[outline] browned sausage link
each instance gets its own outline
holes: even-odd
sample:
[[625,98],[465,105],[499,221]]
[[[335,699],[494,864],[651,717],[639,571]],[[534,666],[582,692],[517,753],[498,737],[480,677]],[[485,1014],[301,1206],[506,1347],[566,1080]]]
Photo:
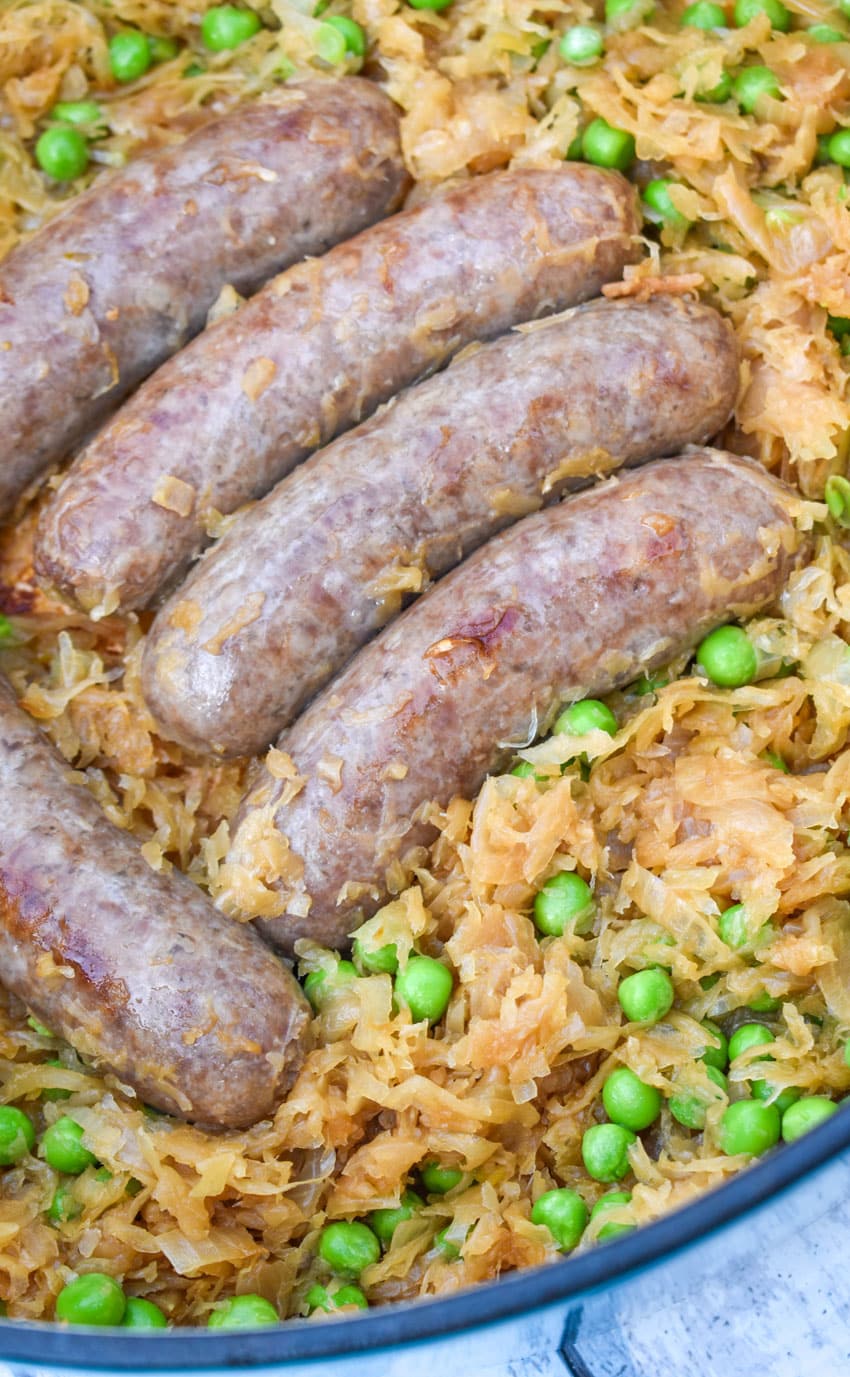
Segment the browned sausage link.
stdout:
[[306,82],[208,123],[180,144],[137,157],[124,170],[103,177],[4,262],[0,276],[0,393],[0,515],[6,515],[26,486],[86,435],[142,379],[199,330],[224,283],[248,293],[282,268],[348,237],[396,207],[408,185],[398,140],[397,111],[377,87],[356,78],[340,82]]
[[408,383],[439,367],[465,344],[591,297],[640,252],[634,190],[619,175],[572,162],[553,169],[495,173],[472,181],[369,230],[319,259],[294,268],[274,281],[230,320],[207,332],[147,383],[74,466],[42,523],[36,563],[41,577],[87,608],[144,606],[204,544],[211,511],[229,512],[265,492],[309,452],[362,418]]
[[[238,907],[250,892],[265,935],[287,950],[299,935],[341,948],[350,932],[386,899],[385,871],[408,847],[433,838],[432,829],[411,819],[422,801],[474,795],[486,775],[509,758],[495,743],[527,740],[531,722],[546,730],[559,704],[611,690],[695,644],[708,628],[728,618],[753,614],[777,597],[801,543],[792,521],[793,495],[752,461],[699,450],[674,460],[661,460],[521,521],[489,542],[374,640],[279,740],[304,782],[300,790],[265,771],[238,814],[220,902]],[[296,797],[278,805],[284,787]],[[285,773],[279,755],[273,762],[278,776]]]
[[113,1070],[153,1106],[214,1128],[245,1127],[270,1114],[291,1084],[305,1051],[311,1013],[295,980],[252,930],[224,917],[186,876],[153,872],[133,838],[108,822],[91,793],[71,781],[71,770],[16,702],[6,682],[0,682],[0,979],[43,1020],[98,1066]]
[[402,595],[445,573],[492,534],[534,508],[607,472],[708,440],[728,421],[737,393],[738,359],[733,330],[711,307],[659,298],[650,304],[595,302],[564,319],[542,324],[489,344],[400,397],[393,406],[317,454],[247,513],[198,566],[155,620],[144,656],[143,683],[147,700],[167,732],[191,748],[234,755],[255,753],[267,745],[365,641],[401,609]]

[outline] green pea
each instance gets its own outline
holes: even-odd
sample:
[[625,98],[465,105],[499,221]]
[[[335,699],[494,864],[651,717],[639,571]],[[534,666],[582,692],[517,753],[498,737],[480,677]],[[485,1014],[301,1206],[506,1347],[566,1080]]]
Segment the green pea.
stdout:
[[381,1247],[378,1237],[367,1224],[357,1221],[336,1221],[326,1226],[320,1237],[318,1251],[321,1258],[335,1273],[356,1278],[366,1268],[379,1260],[381,1253]]
[[744,1052],[753,1047],[770,1044],[775,1041],[773,1033],[762,1024],[758,1023],[743,1024],[735,1031],[729,1040],[729,1051],[730,1061],[733,1061]]
[[411,7],[418,10],[426,10],[441,11],[449,7],[453,0],[407,0]]
[[837,1105],[824,1096],[809,1096],[800,1099],[788,1107],[782,1115],[781,1130],[783,1140],[789,1144],[805,1134],[836,1112]]
[[587,1206],[581,1196],[572,1189],[562,1188],[549,1190],[539,1197],[531,1211],[531,1221],[548,1229],[560,1252],[570,1251],[578,1244],[588,1220]]
[[565,31],[560,40],[559,51],[564,60],[574,66],[590,66],[597,62],[604,53],[604,38],[599,28],[591,24],[579,24]]
[[269,1301],[257,1294],[247,1294],[230,1298],[220,1307],[211,1312],[208,1322],[208,1328],[226,1330],[246,1330],[272,1326],[279,1323],[279,1315],[275,1308]]
[[32,1151],[35,1144],[35,1129],[29,1116],[22,1111],[10,1105],[0,1105],[0,1165],[7,1166],[15,1164]]
[[748,1007],[754,1012],[761,1013],[769,1013],[778,1011],[782,1005],[782,1000],[771,996],[765,992],[751,1001]]
[[592,1126],[583,1135],[581,1147],[582,1160],[589,1175],[595,1180],[605,1183],[621,1180],[630,1169],[628,1149],[637,1140],[634,1133],[618,1124],[606,1123]]
[[56,1317],[66,1323],[95,1326],[116,1326],[121,1324],[126,1306],[126,1299],[123,1291],[113,1278],[105,1274],[95,1272],[80,1276],[60,1291],[56,1300]]
[[366,972],[373,973],[386,973],[394,975],[398,968],[397,947],[395,943],[389,943],[372,950],[367,950],[360,938],[354,940],[353,953],[355,959]]
[[733,79],[731,85],[731,92],[741,109],[747,113],[753,113],[760,98],[765,95],[781,100],[781,93],[778,81],[774,73],[764,65],[754,65],[739,72]]
[[582,148],[584,159],[593,165],[625,171],[633,161],[635,156],[635,139],[630,133],[612,126],[601,117],[596,117],[585,129],[582,140]]
[[745,910],[743,904],[735,904],[723,911],[718,920],[718,934],[721,940],[729,947],[735,949],[746,945],[749,940],[749,935]]
[[566,733],[571,735],[580,736],[595,730],[601,730],[612,736],[616,735],[618,728],[617,720],[610,708],[600,700],[586,699],[572,704],[559,715],[553,729],[554,734]]
[[585,880],[575,872],[560,872],[546,881],[534,899],[534,924],[542,935],[561,936],[569,925],[578,935],[584,935],[592,928],[595,906],[591,889]]
[[719,104],[724,103],[729,99],[732,91],[732,79],[730,74],[724,71],[716,85],[706,90],[695,92],[695,98],[698,102]]
[[[697,1090],[680,1093],[671,1097],[667,1103],[672,1115],[682,1126],[695,1131],[701,1131],[705,1125],[707,1104],[705,1099]],[[712,1066],[706,1065],[706,1074],[708,1079],[728,1096],[728,1081],[723,1072]]]
[[721,978],[719,971],[714,973],[700,978],[699,982],[701,989],[707,991],[715,987]]
[[[788,1087],[780,1092],[773,1101],[779,1113],[783,1115],[788,1108],[799,1100],[802,1092],[794,1087]],[[774,1093],[775,1088],[768,1081],[760,1079],[751,1082],[750,1087],[753,1098],[760,1100],[769,1100]]]
[[654,4],[648,6],[640,0],[605,0],[604,10],[606,22],[615,23],[630,17],[635,23],[648,19],[655,8]]
[[41,1142],[41,1151],[45,1160],[54,1170],[71,1175],[78,1175],[95,1162],[96,1158],[82,1143],[84,1129],[75,1121],[67,1116],[59,1119],[44,1132]]
[[624,1066],[616,1069],[608,1076],[603,1086],[602,1095],[603,1104],[610,1121],[636,1133],[646,1128],[657,1118],[661,1108],[661,1095],[657,1089],[641,1081],[631,1069]]
[[370,1227],[384,1247],[389,1247],[396,1229],[398,1225],[412,1218],[415,1212],[424,1207],[424,1202],[413,1190],[406,1190],[402,1193],[400,1206],[379,1209],[372,1212],[369,1218]]
[[[824,495],[827,507],[832,518],[842,527],[850,527],[850,482],[841,475],[831,475],[826,481]],[[841,352],[845,352],[849,336],[840,340]]]
[[345,41],[345,51],[357,57],[365,57],[367,45],[365,32],[357,22],[346,16],[336,15],[327,17],[324,23],[337,30],[343,37]]
[[353,963],[347,960],[340,960],[330,972],[320,969],[310,972],[305,979],[303,985],[304,993],[315,1012],[319,1012],[333,992],[357,979],[359,974]]
[[78,1218],[82,1212],[82,1206],[69,1187],[61,1186],[56,1190],[46,1211],[46,1215],[50,1223],[55,1226]]
[[196,62],[192,62],[183,70],[182,75],[186,78],[193,78],[204,74],[205,68],[200,64]]
[[580,131],[573,139],[569,145],[565,156],[566,160],[575,161],[583,160],[583,135]]
[[772,29],[782,32],[787,32],[791,23],[791,14],[781,0],[736,0],[733,13],[735,26],[739,28],[744,27],[759,15],[764,14],[769,18]]
[[218,52],[231,50],[241,45],[255,35],[262,26],[259,16],[252,10],[244,9],[228,4],[213,7],[205,12],[201,25],[201,36],[204,46],[211,51]]
[[698,1058],[707,1066],[722,1071],[726,1069],[729,1060],[727,1039],[721,1029],[713,1022],[707,1020],[702,1022],[701,1026],[710,1036],[712,1040]]
[[319,987],[325,982],[327,973],[323,970],[315,970],[308,973],[303,982],[304,993],[315,1013],[320,1007]]
[[450,1262],[458,1259],[461,1255],[461,1249],[447,1236],[452,1225],[447,1225],[435,1235],[434,1242],[434,1247],[441,1253],[445,1260]]
[[631,1202],[632,1198],[631,1192],[625,1191],[613,1191],[607,1193],[598,1200],[592,1208],[590,1215],[591,1220],[610,1209]]
[[631,691],[638,696],[644,696],[655,692],[669,683],[669,679],[665,676],[650,676],[643,674],[631,687]]
[[846,17],[850,17],[850,0],[838,0],[837,5],[838,10]]
[[821,134],[817,136],[816,144],[815,165],[822,165],[830,162],[828,147],[831,134]]
[[152,63],[157,64],[174,59],[179,54],[179,46],[175,39],[167,36],[152,36],[147,37]]
[[524,760],[520,760],[510,771],[511,776],[515,777],[526,778],[535,776],[535,770],[531,762]]
[[[613,1208],[631,1202],[632,1197],[630,1192],[618,1191],[613,1191],[600,1198],[593,1207],[591,1214],[591,1220]],[[630,1223],[621,1223],[612,1221],[602,1225],[597,1234],[597,1241],[603,1242],[634,1231],[637,1226]]]
[[822,44],[831,44],[846,41],[847,36],[842,32],[827,24],[817,24],[810,27],[807,31],[809,37],[815,42]]
[[57,126],[44,131],[37,140],[35,147],[35,159],[40,168],[55,181],[71,181],[81,176],[86,170],[89,160],[88,144],[84,137],[78,130],[71,127]]
[[430,1194],[445,1194],[456,1188],[463,1178],[463,1172],[456,1168],[445,1167],[435,1160],[431,1160],[422,1165],[419,1173],[425,1190]]
[[305,1299],[311,1313],[318,1309],[331,1313],[343,1307],[350,1306],[355,1306],[360,1309],[369,1309],[368,1300],[360,1288],[353,1285],[346,1285],[331,1293],[323,1286],[319,1284],[314,1284],[307,1293]]
[[604,1242],[627,1233],[633,1232],[637,1226],[633,1224],[623,1223],[617,1223],[612,1221],[602,1226],[596,1238],[600,1242]]
[[167,1319],[160,1307],[145,1298],[129,1297],[126,1302],[125,1314],[120,1327],[141,1330],[159,1330],[167,1328]]
[[832,162],[846,168],[850,166],[850,128],[844,128],[835,132],[830,136],[826,145],[829,159]]
[[426,956],[411,955],[403,969],[399,971],[395,979],[395,992],[399,1001],[407,1005],[414,1023],[426,1020],[432,1023],[438,1021],[446,1011],[453,987],[453,976],[446,966],[434,959]]
[[668,188],[677,184],[670,179],[660,178],[649,182],[644,190],[642,199],[650,214],[650,218],[672,228],[685,229],[692,223],[673,205]]
[[775,1105],[771,1105],[750,1099],[743,1099],[729,1105],[724,1112],[720,1122],[719,1135],[721,1150],[728,1155],[746,1154],[752,1156],[759,1156],[777,1144],[780,1134],[780,1115]]
[[714,684],[722,687],[737,688],[751,682],[757,673],[758,661],[756,651],[743,630],[739,626],[727,625],[716,628],[700,644],[697,651],[697,664]]
[[67,124],[78,125],[89,125],[97,123],[102,120],[102,109],[95,101],[80,101],[78,102],[61,102],[54,106],[51,112],[51,118]]
[[147,72],[151,64],[151,50],[148,38],[145,34],[131,29],[114,35],[109,42],[109,56],[111,72],[117,82],[124,84],[137,80]]
[[342,33],[333,26],[323,21],[318,27],[315,33],[314,44],[316,52],[323,61],[331,65],[338,65],[345,61],[347,52],[346,40]]
[[319,1309],[329,1313],[335,1308],[330,1295],[325,1287],[317,1283],[310,1287],[305,1296],[305,1300],[309,1314]]
[[674,1003],[675,993],[672,981],[666,972],[656,967],[636,972],[621,981],[618,988],[618,1001],[627,1019],[633,1022],[656,1023],[666,1015]]
[[681,24],[687,27],[694,27],[705,31],[726,27],[726,16],[723,8],[712,0],[696,0],[696,2],[688,6],[682,15]]

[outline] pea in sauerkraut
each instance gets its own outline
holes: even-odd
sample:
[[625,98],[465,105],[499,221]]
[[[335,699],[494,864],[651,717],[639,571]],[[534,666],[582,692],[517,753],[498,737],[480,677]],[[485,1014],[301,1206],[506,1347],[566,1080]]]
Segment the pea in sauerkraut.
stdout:
[[[352,965],[304,941],[298,967],[314,998],[316,1047],[274,1121],[216,1137],[144,1109],[115,1079],[98,1075],[9,995],[0,1001],[0,1084],[3,1104],[28,1116],[34,1134],[8,1149],[0,1187],[0,1295],[13,1319],[53,1318],[59,1292],[92,1274],[113,1278],[124,1295],[153,1301],[171,1324],[206,1325],[233,1296],[262,1298],[281,1319],[452,1291],[610,1239],[717,1185],[752,1160],[754,1137],[723,1132],[729,1104],[837,1103],[850,1085],[843,1049],[850,1032],[850,568],[842,484],[847,452],[850,230],[845,173],[828,136],[850,118],[850,39],[842,13],[821,0],[796,0],[785,33],[759,11],[745,24],[695,29],[677,4],[618,6],[610,18],[583,0],[456,0],[447,10],[412,8],[395,0],[276,1],[252,8],[262,25],[231,50],[205,45],[201,21],[212,5],[146,0],[10,0],[0,17],[0,250],[5,253],[101,172],[294,75],[364,70],[402,106],[404,156],[423,196],[437,183],[511,164],[548,163],[582,152],[583,131],[598,118],[635,139],[629,174],[646,194],[648,255],[610,294],[697,291],[732,319],[744,354],[740,398],[724,444],[752,454],[817,500],[815,556],[788,584],[781,608],[746,629],[760,661],[755,682],[723,690],[683,663],[608,700],[618,730],[555,736],[519,752],[516,769],[433,815],[440,836],[397,873],[397,897],[359,932]],[[159,738],[138,687],[145,615],[89,621],[36,591],[31,567],[32,510],[0,539],[0,661],[22,699],[117,825],[134,831],[153,867],[179,866],[214,894],[249,762],[210,764]],[[83,127],[88,166],[76,180],[57,182],[38,167],[35,145],[71,102],[100,109]],[[394,997],[394,969],[415,951],[451,973],[451,991],[432,1023]],[[580,875],[593,901],[559,936],[534,925],[535,899],[560,874]],[[655,1021],[628,1022],[620,987],[640,972],[663,972],[675,1000]],[[117,80],[109,41],[127,29],[161,42],[141,76]],[[597,24],[603,53],[585,66],[564,59],[560,38],[578,24]],[[358,1279],[336,1276],[333,1261],[366,1235],[325,1231],[338,1221],[373,1229]],[[776,78],[749,110],[732,95],[739,74],[761,66]],[[329,18],[360,25],[367,51],[328,41]],[[77,1157],[52,1150],[65,1120],[79,1126]],[[635,1123],[614,1142],[586,1136],[618,1115]],[[644,1088],[623,1111],[627,1077],[602,1090],[624,1068]],[[549,1192],[578,1192],[560,1215]]]

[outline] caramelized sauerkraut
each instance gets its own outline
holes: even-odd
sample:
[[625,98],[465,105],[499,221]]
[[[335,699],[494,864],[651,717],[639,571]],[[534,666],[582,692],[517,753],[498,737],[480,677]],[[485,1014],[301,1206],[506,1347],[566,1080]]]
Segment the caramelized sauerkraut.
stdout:
[[[285,1318],[309,1313],[311,1288],[330,1279],[316,1248],[324,1224],[394,1206],[411,1185],[423,1200],[358,1281],[370,1304],[447,1292],[559,1256],[550,1230],[530,1219],[533,1201],[552,1187],[578,1187],[589,1206],[608,1188],[588,1175],[580,1155],[584,1130],[603,1119],[601,1087],[615,1066],[628,1066],[665,1100],[659,1118],[628,1150],[627,1202],[589,1222],[579,1247],[593,1246],[606,1223],[640,1224],[720,1183],[750,1160],[721,1150],[717,1129],[728,1102],[747,1093],[758,1048],[735,1059],[725,1091],[705,1078],[703,1021],[765,1024],[772,1032],[767,1099],[788,1089],[838,1100],[850,1085],[842,1048],[850,1032],[850,571],[842,483],[850,422],[841,318],[850,317],[850,217],[843,169],[818,157],[818,139],[850,117],[850,41],[818,42],[806,31],[817,23],[844,26],[824,0],[795,0],[791,32],[772,31],[767,16],[710,32],[682,25],[679,3],[640,4],[606,26],[603,59],[579,69],[559,55],[563,30],[602,15],[581,0],[458,0],[440,12],[379,0],[277,0],[256,7],[263,28],[235,50],[211,54],[199,38],[206,0],[9,0],[0,18],[0,253],[10,249],[102,171],[293,75],[359,69],[356,54],[328,62],[321,27],[329,15],[351,15],[369,42],[364,70],[402,106],[405,158],[423,196],[437,183],[510,164],[559,162],[595,116],[636,137],[635,182],[671,177],[676,218],[647,227],[648,258],[611,292],[698,291],[733,320],[745,359],[736,414],[723,443],[755,456],[821,505],[813,561],[793,577],[775,614],[750,625],[761,673],[751,686],[722,691],[683,663],[610,699],[620,730],[576,740],[559,735],[519,752],[532,771],[489,779],[478,798],[433,811],[440,837],[398,877],[398,897],[364,927],[361,946],[440,956],[455,976],[446,1015],[431,1028],[395,1004],[389,973],[340,978],[337,955],[300,943],[299,974],[321,973],[315,1048],[275,1121],[216,1137],[144,1109],[115,1080],[97,1074],[8,995],[0,1003],[0,1099],[29,1113],[39,1134],[62,1115],[77,1121],[94,1164],[63,1178],[40,1155],[26,1155],[0,1177],[0,1296],[14,1319],[51,1318],[60,1288],[87,1271],[113,1275],[129,1295],[150,1297],[174,1324],[203,1324],[224,1297],[258,1292]],[[152,867],[179,866],[214,894],[248,763],[211,764],[160,738],[140,696],[138,667],[146,617],[107,617],[96,624],[44,598],[32,581],[32,509],[0,539],[0,668],[114,823],[135,833]],[[33,146],[57,103],[87,99],[103,108],[87,174],[69,188],[52,183],[34,163]],[[534,896],[551,876],[571,869],[592,880],[595,907],[589,930],[542,938],[531,919]],[[669,970],[676,1006],[654,1027],[624,1023],[616,992],[623,977],[653,965]],[[176,40],[176,52],[124,87],[110,76],[108,38],[125,26]],[[762,97],[754,112],[702,99],[730,72],[758,63],[775,72],[781,95]],[[670,1114],[669,1098],[692,1092],[705,1101],[704,1128],[694,1132]],[[452,1190],[428,1193],[417,1172],[432,1160],[460,1174]],[[720,912],[743,904],[746,931],[733,948],[718,933]]]

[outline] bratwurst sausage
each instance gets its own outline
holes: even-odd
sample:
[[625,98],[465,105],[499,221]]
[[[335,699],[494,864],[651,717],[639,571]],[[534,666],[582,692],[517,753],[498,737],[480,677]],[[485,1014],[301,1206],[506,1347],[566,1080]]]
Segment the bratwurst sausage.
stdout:
[[414,379],[437,369],[464,345],[591,297],[640,253],[635,192],[619,174],[569,162],[554,169],[499,172],[473,180],[374,227],[317,260],[297,266],[268,284],[254,300],[199,338],[146,384],[78,460],[42,521],[35,561],[40,577],[88,610],[142,607],[187,564],[204,542],[211,510],[228,513],[263,493],[311,451],[353,424]]
[[500,528],[599,475],[711,439],[729,418],[738,390],[738,356],[732,327],[710,308],[665,297],[649,303],[599,302],[483,347],[398,398],[389,408],[314,456],[243,517],[198,566],[153,623],[143,660],[143,687],[148,703],[167,733],[191,748],[227,755],[255,754],[268,744],[380,626],[399,611],[403,595],[442,575]]
[[216,1129],[246,1127],[271,1113],[293,1081],[305,1049],[311,1013],[295,980],[253,931],[224,917],[186,876],[153,872],[133,838],[110,824],[93,796],[73,781],[73,773],[27,715],[18,708],[8,683],[0,683],[0,979],[81,1053],[134,1087],[146,1103]]
[[6,515],[27,485],[86,435],[145,376],[201,329],[208,311],[225,283],[249,293],[279,269],[351,235],[396,208],[408,184],[399,145],[397,111],[377,86],[348,77],[344,82],[308,82],[209,122],[178,145],[143,154],[118,173],[106,175],[6,259],[0,272],[0,516]]
[[444,806],[457,793],[470,798],[507,755],[496,743],[527,741],[534,720],[545,731],[560,704],[613,689],[697,643],[707,629],[728,618],[751,615],[777,597],[801,544],[792,517],[795,503],[790,491],[753,462],[710,451],[657,462],[525,519],[497,536],[438,584],[367,647],[279,740],[279,747],[238,813],[219,900],[225,908],[251,908],[267,938],[286,950],[302,935],[341,948],[354,928],[386,899],[385,871],[409,847],[432,839],[434,830],[414,817],[422,802],[434,799]]

